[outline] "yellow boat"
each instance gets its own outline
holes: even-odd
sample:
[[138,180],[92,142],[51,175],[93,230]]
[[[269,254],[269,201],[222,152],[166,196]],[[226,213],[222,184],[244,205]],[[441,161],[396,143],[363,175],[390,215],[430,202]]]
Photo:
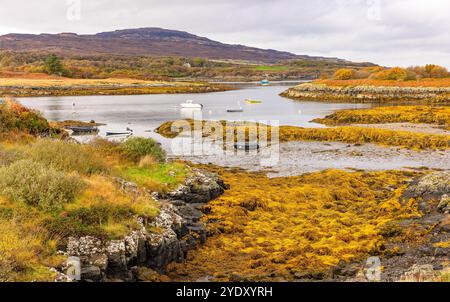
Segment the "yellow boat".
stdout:
[[248,100],[244,100],[247,102],[245,103],[252,104],[260,104],[263,102],[259,100],[246,99]]

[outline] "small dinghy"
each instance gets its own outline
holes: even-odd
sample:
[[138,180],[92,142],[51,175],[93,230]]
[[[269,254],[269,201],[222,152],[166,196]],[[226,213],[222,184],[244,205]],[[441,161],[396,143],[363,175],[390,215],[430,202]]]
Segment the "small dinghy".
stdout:
[[244,151],[259,150],[260,148],[259,143],[257,142],[238,142],[234,144],[234,148],[238,150],[246,150]]
[[203,109],[203,105],[201,104],[195,103],[195,102],[191,100],[188,100],[184,103],[180,104],[181,109],[182,108],[199,109]]
[[126,131],[116,131],[112,130],[106,131],[106,136],[128,136],[133,135],[133,130],[132,130],[128,128],[127,127]]
[[239,113],[244,112],[243,107],[242,109],[241,102],[239,101],[236,103],[238,104],[238,108],[235,108],[227,109],[228,114],[229,113]]
[[242,109],[227,109],[227,112],[230,113],[240,113],[245,111]]

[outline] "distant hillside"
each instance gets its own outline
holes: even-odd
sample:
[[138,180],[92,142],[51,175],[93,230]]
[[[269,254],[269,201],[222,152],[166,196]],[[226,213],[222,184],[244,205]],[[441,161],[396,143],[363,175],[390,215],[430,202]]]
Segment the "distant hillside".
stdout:
[[47,34],[34,35],[30,34],[11,34],[0,36],[0,49],[16,51],[38,51],[51,52],[64,55],[97,55],[108,54],[134,56],[161,56],[200,57],[212,59],[245,60],[272,63],[282,60],[300,59],[321,60],[335,62],[346,62],[340,59],[301,56],[286,52],[260,49],[241,45],[232,45],[219,42],[185,32],[156,28],[139,28],[100,33],[93,35],[78,35],[73,33]]

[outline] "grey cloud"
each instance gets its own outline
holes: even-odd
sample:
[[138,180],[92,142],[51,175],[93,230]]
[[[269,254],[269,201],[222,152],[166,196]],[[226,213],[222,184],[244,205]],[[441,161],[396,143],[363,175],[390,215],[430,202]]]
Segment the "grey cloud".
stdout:
[[308,0],[304,1],[292,0],[248,0],[244,1],[230,0],[94,0],[81,0],[81,20],[71,21],[66,18],[67,6],[66,0],[42,0],[38,1],[10,0],[0,0],[0,33],[19,32],[39,33],[44,32],[62,32],[93,33],[117,29],[154,26],[187,31],[224,42],[290,51],[300,54],[338,56],[357,61],[371,61],[385,65],[412,65],[432,62],[450,66],[450,1],[444,0]]

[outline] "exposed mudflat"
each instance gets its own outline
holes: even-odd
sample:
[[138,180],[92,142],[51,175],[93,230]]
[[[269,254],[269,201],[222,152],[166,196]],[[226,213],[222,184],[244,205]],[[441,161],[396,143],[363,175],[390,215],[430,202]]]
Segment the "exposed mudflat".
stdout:
[[406,149],[379,146],[371,144],[356,145],[334,142],[288,142],[280,144],[278,161],[275,160],[274,165],[269,167],[261,163],[270,156],[264,150],[260,151],[242,152],[232,154],[222,155],[182,156],[181,158],[195,163],[206,164],[212,164],[224,167],[236,167],[251,171],[267,171],[270,177],[281,177],[298,175],[330,169],[379,171],[386,170],[417,169],[421,168],[450,170],[450,151],[434,151],[430,150],[420,151],[414,151]]
[[388,123],[384,124],[355,124],[351,126],[353,126],[370,128],[383,129],[399,131],[407,131],[419,133],[431,134],[446,135],[450,135],[450,131],[446,130],[441,127],[436,125],[426,124],[401,123],[400,123]]

